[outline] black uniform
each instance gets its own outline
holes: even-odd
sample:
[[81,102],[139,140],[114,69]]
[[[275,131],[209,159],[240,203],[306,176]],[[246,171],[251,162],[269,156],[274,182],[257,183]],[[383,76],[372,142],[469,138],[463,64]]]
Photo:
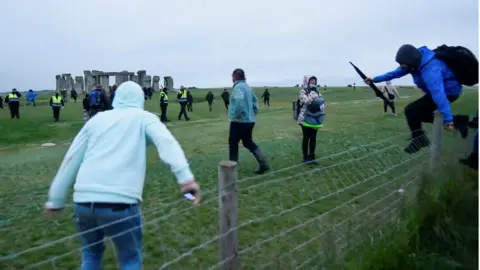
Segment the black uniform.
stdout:
[[179,101],[181,107],[180,110],[178,117],[178,120],[181,120],[182,114],[185,118],[185,120],[189,121],[190,119],[187,114],[186,110],[187,102],[187,97],[188,93],[186,89],[182,89],[177,95],[177,97]]
[[[64,101],[62,97],[56,93],[55,96],[51,97],[50,101],[49,103],[52,108],[53,111],[54,121],[57,122],[59,121],[60,111],[61,107],[65,106],[64,105]],[[54,100],[55,99],[57,100]]]
[[168,99],[167,90],[165,87],[164,89],[160,94],[160,99],[161,117],[161,122],[168,122],[167,117]]
[[20,119],[19,114],[20,100],[21,94],[14,89],[11,93],[9,93],[5,99],[5,102],[8,103],[8,104],[10,110],[12,120],[14,118]]
[[212,106],[214,98],[214,96],[212,92],[210,90],[206,96],[206,101],[208,102],[209,110],[210,111],[212,111]]
[[3,99],[0,95],[0,109],[3,109]]
[[78,97],[78,94],[75,90],[71,90],[71,97],[74,101],[75,104]]
[[269,102],[270,100],[270,92],[269,94],[268,89],[265,89],[265,90],[262,96],[264,100],[264,105],[267,105],[269,108],[270,102]]
[[187,109],[189,112],[193,112],[193,97],[190,92],[189,90],[187,93]]
[[224,102],[225,107],[228,111],[229,104],[229,101],[230,97],[229,93],[226,88],[225,90],[224,88],[224,91],[221,96]]

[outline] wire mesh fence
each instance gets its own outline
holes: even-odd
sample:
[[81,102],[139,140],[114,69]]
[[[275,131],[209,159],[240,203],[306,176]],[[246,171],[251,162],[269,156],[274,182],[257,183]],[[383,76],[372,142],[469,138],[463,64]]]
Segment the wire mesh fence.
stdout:
[[[105,243],[107,247],[103,260],[105,269],[121,269],[114,243],[115,237],[127,237],[137,230],[143,231],[143,262],[145,269],[315,269],[339,259],[362,242],[372,232],[378,233],[396,224],[401,209],[417,188],[420,174],[431,159],[428,150],[412,155],[404,153],[405,133],[316,159],[321,165],[313,167],[297,164],[262,175],[240,179],[232,179],[231,184],[205,190],[201,204],[193,206],[183,199],[177,200],[168,199],[160,201],[156,207],[147,208],[142,213],[143,224],[115,235],[107,236],[103,241],[89,245],[89,247]],[[0,268],[5,269],[73,269],[78,267],[82,250],[89,248],[81,245],[80,238],[92,232],[71,233],[71,220],[66,220],[62,223],[48,221],[47,226],[38,227],[38,232],[24,237],[22,228],[11,230],[0,244],[8,248],[0,253]],[[229,215],[236,220],[225,220],[225,196],[234,195],[239,205],[229,206]],[[66,237],[55,239],[48,237],[53,231],[64,230]],[[18,251],[18,246],[28,247]],[[6,241],[12,241],[8,246]]]

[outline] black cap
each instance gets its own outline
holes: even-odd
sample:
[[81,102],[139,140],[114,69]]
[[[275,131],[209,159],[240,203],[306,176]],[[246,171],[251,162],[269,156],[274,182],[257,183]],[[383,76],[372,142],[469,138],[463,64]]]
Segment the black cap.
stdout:
[[416,68],[420,65],[421,61],[422,55],[418,50],[417,48],[412,45],[408,44],[406,44],[401,46],[397,52],[396,57],[395,59],[397,63],[408,66],[410,68]]

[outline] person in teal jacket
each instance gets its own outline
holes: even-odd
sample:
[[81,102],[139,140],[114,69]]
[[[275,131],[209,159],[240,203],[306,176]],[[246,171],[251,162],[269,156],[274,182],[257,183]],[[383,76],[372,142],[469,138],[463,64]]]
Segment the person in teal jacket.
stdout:
[[400,66],[393,71],[371,78],[364,79],[367,84],[384,82],[403,77],[408,74],[411,75],[416,86],[424,92],[424,96],[411,103],[406,106],[404,111],[412,136],[411,143],[405,148],[405,152],[410,153],[414,153],[430,144],[422,129],[421,122],[433,123],[434,118],[433,111],[438,110],[442,114],[444,122],[445,129],[452,130],[455,126],[461,133],[463,138],[466,138],[468,134],[468,116],[453,116],[451,111],[450,104],[459,98],[462,93],[462,86],[455,78],[453,73],[445,63],[439,59],[435,58],[435,53],[425,46],[418,48],[407,44],[400,47],[396,55],[396,61]]
[[152,144],[157,148],[160,159],[169,165],[180,187],[180,193],[189,193],[194,196],[193,203],[198,203],[200,199],[200,186],[195,180],[181,146],[171,133],[156,115],[144,110],[144,94],[140,85],[127,80],[118,87],[113,103],[113,110],[108,110],[98,114],[87,122],[76,136],[66,154],[49,189],[48,200],[45,206],[45,214],[52,218],[64,208],[68,190],[73,183],[73,211],[75,215],[75,224],[79,233],[82,246],[82,269],[101,269],[105,246],[103,242],[105,234],[114,244],[118,255],[119,269],[142,269],[142,218],[140,206],[144,187],[147,162],[147,145]]
[[245,72],[241,69],[235,69],[232,74],[232,80],[234,84],[230,98],[230,105],[228,109],[228,117],[230,122],[229,137],[229,159],[238,163],[239,155],[239,149],[238,144],[241,140],[243,145],[253,154],[259,164],[259,168],[254,172],[257,174],[262,174],[270,169],[265,156],[261,148],[253,142],[252,135],[255,124],[255,116],[258,112],[258,100],[255,94],[246,82]]

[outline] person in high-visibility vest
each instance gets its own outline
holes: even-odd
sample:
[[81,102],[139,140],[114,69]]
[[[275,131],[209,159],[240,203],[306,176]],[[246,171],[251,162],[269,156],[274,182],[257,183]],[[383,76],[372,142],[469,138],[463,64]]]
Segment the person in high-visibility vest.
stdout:
[[10,109],[11,117],[13,120],[15,118],[20,119],[19,114],[20,100],[21,94],[15,89],[13,89],[11,93],[9,93],[5,99],[5,102],[8,103],[9,109]]
[[178,116],[178,120],[181,120],[181,116],[184,115],[186,121],[189,121],[190,119],[187,114],[186,109],[188,99],[187,101],[187,98],[188,92],[182,85],[177,95],[181,108],[180,107],[180,112]]
[[55,93],[55,95],[51,97],[50,102],[50,106],[51,106],[53,111],[54,121],[57,122],[59,121],[60,112],[60,108],[63,107],[64,107],[64,102],[62,97],[57,93]]
[[167,116],[168,100],[168,96],[167,91],[169,90],[165,87],[160,94],[160,101],[161,115],[160,120],[161,118],[161,122],[169,122],[169,120],[167,120]]

